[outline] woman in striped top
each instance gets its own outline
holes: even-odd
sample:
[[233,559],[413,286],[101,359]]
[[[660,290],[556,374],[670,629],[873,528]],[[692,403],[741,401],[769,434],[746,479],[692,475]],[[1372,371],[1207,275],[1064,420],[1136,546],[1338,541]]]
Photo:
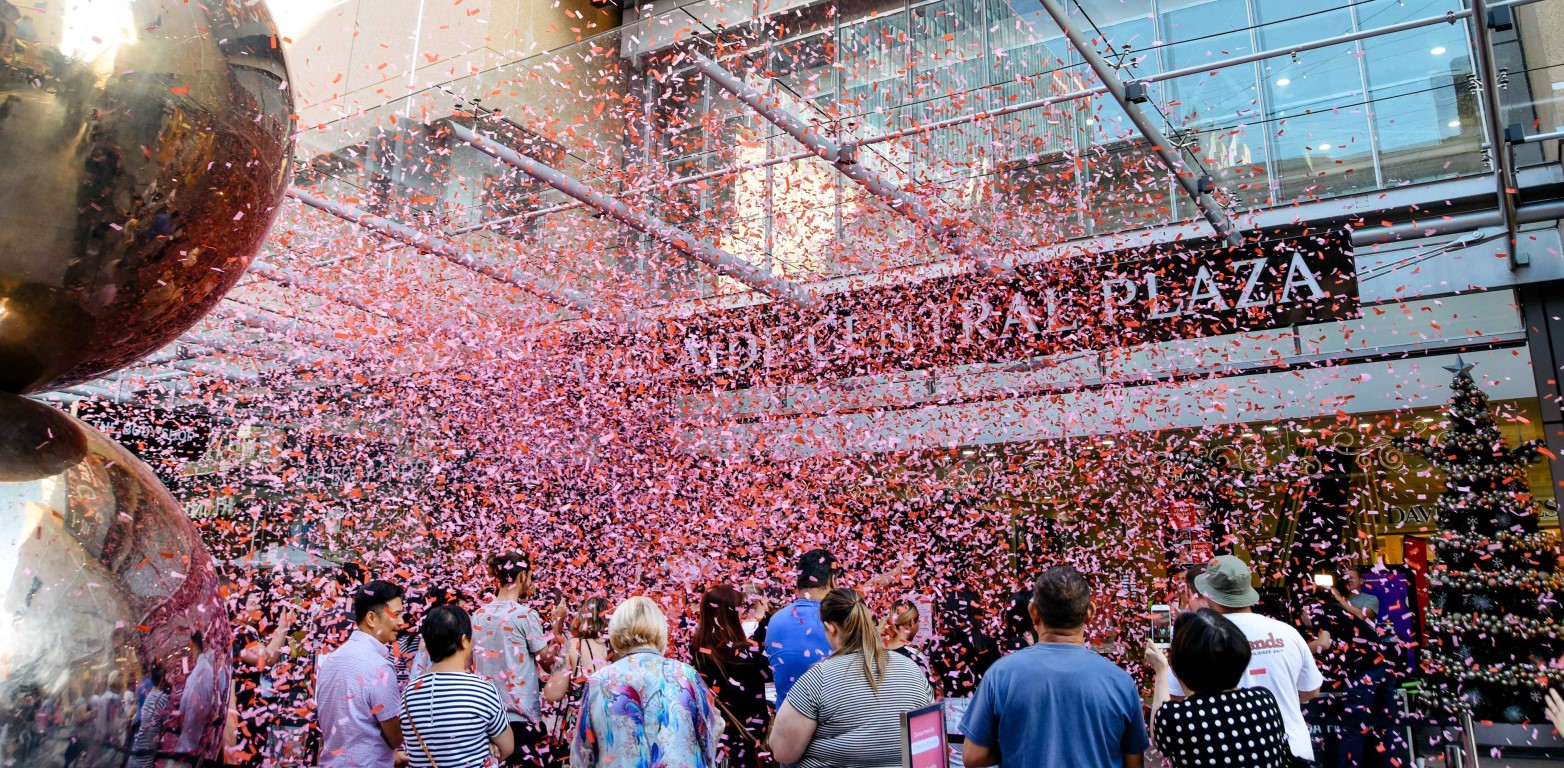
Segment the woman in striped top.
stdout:
[[128,768],[151,768],[156,759],[171,700],[163,668],[155,662],[148,670],[148,677],[152,687],[143,700],[137,715],[137,725],[131,745],[127,764]]
[[421,637],[432,662],[430,670],[411,681],[403,695],[400,723],[405,740],[404,747],[412,768],[481,768],[509,755],[515,745],[502,698],[492,682],[470,672],[473,662],[473,641],[470,617],[460,606],[444,605],[431,608],[422,620]]
[[854,590],[835,588],[820,603],[820,617],[833,653],[810,668],[794,685],[780,708],[769,740],[774,758],[798,768],[897,768],[901,765],[900,714],[932,704],[932,692],[925,675],[914,661],[901,654],[887,652],[869,610]]

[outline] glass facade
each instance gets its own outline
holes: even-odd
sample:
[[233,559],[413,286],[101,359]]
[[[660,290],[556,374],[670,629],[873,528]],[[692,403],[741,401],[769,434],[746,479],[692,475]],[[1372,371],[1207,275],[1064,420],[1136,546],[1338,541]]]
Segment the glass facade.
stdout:
[[[499,112],[515,133],[506,139],[530,155],[777,274],[800,281],[867,273],[947,258],[923,232],[700,74],[682,52],[691,39],[828,136],[862,146],[864,164],[1007,251],[1197,218],[1199,213],[1112,100],[1098,94],[1005,113],[1028,102],[1090,88],[1098,82],[1037,3],[1026,0],[936,0],[925,2],[834,1],[754,11],[703,3],[656,9],[612,32],[433,88],[312,132],[306,143],[320,154],[321,182],[391,200],[398,188],[452,231],[510,219],[462,240],[484,244],[497,235],[542,249],[588,232],[614,232],[579,204],[448,138],[440,123]],[[1235,213],[1486,172],[1467,24],[1440,24],[1151,82],[1148,108],[1197,172],[1209,174]],[[1455,0],[1366,0],[1345,4],[1314,0],[1085,0],[1070,11],[1125,79],[1144,78],[1458,10]],[[586,263],[547,263],[547,271],[579,278],[624,280],[623,266],[638,271],[652,297],[670,299],[745,290],[636,235],[621,235],[619,251]]]

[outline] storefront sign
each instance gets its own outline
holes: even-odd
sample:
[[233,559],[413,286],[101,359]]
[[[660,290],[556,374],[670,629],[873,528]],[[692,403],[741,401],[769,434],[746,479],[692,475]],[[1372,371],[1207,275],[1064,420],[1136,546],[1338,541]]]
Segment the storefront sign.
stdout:
[[203,417],[186,412],[170,411],[136,403],[125,403],[95,400],[80,400],[77,407],[77,416],[99,430],[147,463],[166,485],[176,485],[181,471],[187,463],[199,460],[206,452],[211,440],[212,424]]
[[1242,332],[1356,317],[1359,308],[1352,250],[1341,232],[1327,233],[1227,248],[1208,241],[1175,243],[1147,250],[1063,259],[1021,267],[1009,278],[947,277],[907,286],[876,287],[830,295],[808,308],[782,303],[706,313],[669,328],[660,347],[665,360],[693,383],[733,388],[827,380],[957,365],[1015,361],[1056,353]]
[[[1391,507],[1379,513],[1377,517],[1379,533],[1385,535],[1410,534],[1436,532],[1439,528],[1436,507],[1432,504],[1403,507]],[[1539,528],[1546,529],[1557,528],[1559,524],[1558,510],[1559,506],[1555,499],[1550,498],[1537,501]]]

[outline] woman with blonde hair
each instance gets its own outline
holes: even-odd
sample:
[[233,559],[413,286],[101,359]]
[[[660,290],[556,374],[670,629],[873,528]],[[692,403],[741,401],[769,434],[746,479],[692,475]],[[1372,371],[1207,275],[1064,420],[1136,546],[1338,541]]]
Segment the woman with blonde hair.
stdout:
[[608,624],[609,644],[617,660],[588,677],[571,747],[571,765],[576,768],[664,765],[703,768],[715,766],[723,722],[694,667],[665,657],[668,641],[668,620],[652,599],[637,595],[618,605]]
[[915,662],[903,654],[887,652],[871,612],[856,592],[840,588],[832,590],[820,603],[820,617],[833,653],[813,666],[793,685],[778,712],[769,741],[775,759],[799,768],[894,768],[901,765],[900,714],[932,704],[932,693],[927,679]]

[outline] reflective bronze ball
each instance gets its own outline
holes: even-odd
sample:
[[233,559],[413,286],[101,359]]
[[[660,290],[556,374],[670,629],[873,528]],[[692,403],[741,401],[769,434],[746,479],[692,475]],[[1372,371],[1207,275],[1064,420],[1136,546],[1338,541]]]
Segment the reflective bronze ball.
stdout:
[[[168,705],[162,718],[146,718],[142,740],[165,752],[189,751],[210,760],[218,757],[228,700],[232,635],[212,559],[193,526],[149,468],[123,448],[81,422],[48,406],[0,393],[0,722],[13,724],[0,739],[0,762],[18,766],[121,768],[135,733],[137,689],[160,677]],[[16,729],[16,723],[48,725],[38,736]]]
[[265,238],[290,174],[292,100],[279,39],[266,6],[254,0],[100,0],[77,2],[16,3],[0,1],[0,391],[27,393],[83,382],[128,364],[182,334],[233,286]]

